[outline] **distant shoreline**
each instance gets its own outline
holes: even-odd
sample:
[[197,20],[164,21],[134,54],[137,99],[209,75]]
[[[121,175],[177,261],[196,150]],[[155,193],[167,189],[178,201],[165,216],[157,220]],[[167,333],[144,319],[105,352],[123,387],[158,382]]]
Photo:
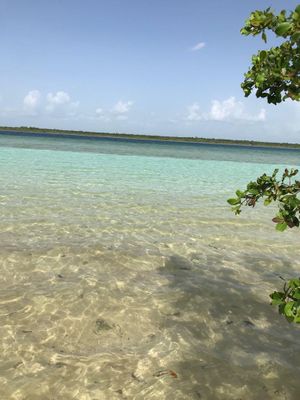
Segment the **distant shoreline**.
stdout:
[[39,134],[40,138],[43,134],[47,135],[51,135],[59,137],[64,136],[88,138],[100,138],[119,139],[147,141],[155,141],[179,143],[185,143],[227,145],[234,146],[257,147],[279,148],[286,149],[295,149],[300,150],[300,144],[294,143],[287,143],[265,142],[246,140],[219,139],[209,138],[183,137],[151,135],[144,135],[120,133],[90,132],[92,131],[78,131],[57,129],[53,129],[30,127],[0,127],[0,134],[10,133],[8,134],[21,133]]

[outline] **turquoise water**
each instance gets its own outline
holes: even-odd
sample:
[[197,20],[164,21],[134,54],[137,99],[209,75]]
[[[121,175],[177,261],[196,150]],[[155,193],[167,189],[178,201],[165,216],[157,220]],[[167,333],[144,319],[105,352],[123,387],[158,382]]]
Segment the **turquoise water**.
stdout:
[[0,135],[0,210],[1,214],[0,253],[2,279],[0,285],[0,329],[2,339],[0,357],[0,399],[92,399],[296,399],[300,396],[299,327],[288,325],[269,304],[268,293],[281,286],[280,274],[286,278],[299,274],[299,234],[295,229],[279,235],[270,221],[275,209],[259,207],[255,210],[247,210],[239,217],[233,216],[225,200],[250,180],[277,167],[300,165],[300,151],[272,149],[130,141],[26,137]]

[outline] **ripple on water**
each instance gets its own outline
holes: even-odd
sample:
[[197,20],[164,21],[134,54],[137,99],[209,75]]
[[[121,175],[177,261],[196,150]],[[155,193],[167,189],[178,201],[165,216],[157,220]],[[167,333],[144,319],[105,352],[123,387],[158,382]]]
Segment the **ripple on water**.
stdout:
[[[251,265],[236,268],[242,257],[223,244],[223,250],[211,249],[205,254],[201,252],[188,256],[168,250],[163,254],[136,256],[135,252],[108,249],[104,247],[76,248],[61,247],[44,252],[2,252],[3,275],[11,274],[0,294],[1,354],[2,398],[31,398],[32,394],[48,399],[55,394],[56,398],[138,398],[167,398],[172,395],[176,398],[226,398],[241,396],[255,399],[264,395],[275,398],[292,398],[299,388],[297,376],[298,333],[294,327],[287,326],[266,303],[263,277],[265,266],[260,261],[271,257],[266,255]],[[285,338],[283,343],[281,330],[285,330]],[[175,371],[176,378],[167,372]]]
[[274,210],[247,212],[240,218],[233,218],[224,202],[234,188],[272,165],[236,162],[149,157],[131,157],[94,153],[0,148],[1,219],[0,248],[1,281],[0,287],[0,398],[16,400],[176,399],[265,399],[292,400],[298,398],[300,392],[298,356],[300,345],[298,328],[286,323],[268,303],[267,293],[282,284],[279,276],[294,276],[299,270],[298,236],[290,230],[284,237],[270,229],[269,220]]

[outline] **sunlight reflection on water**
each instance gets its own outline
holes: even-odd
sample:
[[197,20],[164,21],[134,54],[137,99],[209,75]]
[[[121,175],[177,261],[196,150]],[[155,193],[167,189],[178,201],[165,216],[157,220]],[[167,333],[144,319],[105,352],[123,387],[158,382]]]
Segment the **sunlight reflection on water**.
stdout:
[[[271,171],[276,165],[260,163],[264,155],[255,150],[259,163],[237,161],[214,160],[145,156],[142,148],[136,157],[118,154],[118,143],[112,143],[110,153],[62,151],[68,140],[54,142],[61,151],[34,149],[32,137],[22,148],[13,147],[11,141],[0,147],[0,210],[1,214],[0,255],[1,262],[0,309],[1,352],[0,357],[0,398],[22,400],[78,399],[82,400],[119,399],[297,399],[300,392],[298,355],[300,347],[299,329],[286,323],[268,303],[268,292],[281,286],[280,275],[288,278],[299,271],[299,252],[297,232],[290,231],[281,235],[275,232],[270,222],[273,209],[246,210],[241,217],[233,217],[225,202],[236,188],[265,171]],[[286,158],[280,164],[292,164],[292,159]]]

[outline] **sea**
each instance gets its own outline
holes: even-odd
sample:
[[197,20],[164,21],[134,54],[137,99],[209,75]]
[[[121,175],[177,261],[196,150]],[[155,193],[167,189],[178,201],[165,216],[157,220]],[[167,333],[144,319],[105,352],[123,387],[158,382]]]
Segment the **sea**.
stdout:
[[194,400],[296,400],[300,398],[300,326],[288,323],[270,303],[269,293],[282,288],[284,280],[299,276],[300,266],[299,230],[292,228],[280,234],[271,220],[276,213],[276,205],[245,208],[239,217],[234,215],[226,200],[259,176],[279,168],[300,166],[300,151],[290,149],[102,138],[88,138],[0,132],[0,399],[7,400]]

